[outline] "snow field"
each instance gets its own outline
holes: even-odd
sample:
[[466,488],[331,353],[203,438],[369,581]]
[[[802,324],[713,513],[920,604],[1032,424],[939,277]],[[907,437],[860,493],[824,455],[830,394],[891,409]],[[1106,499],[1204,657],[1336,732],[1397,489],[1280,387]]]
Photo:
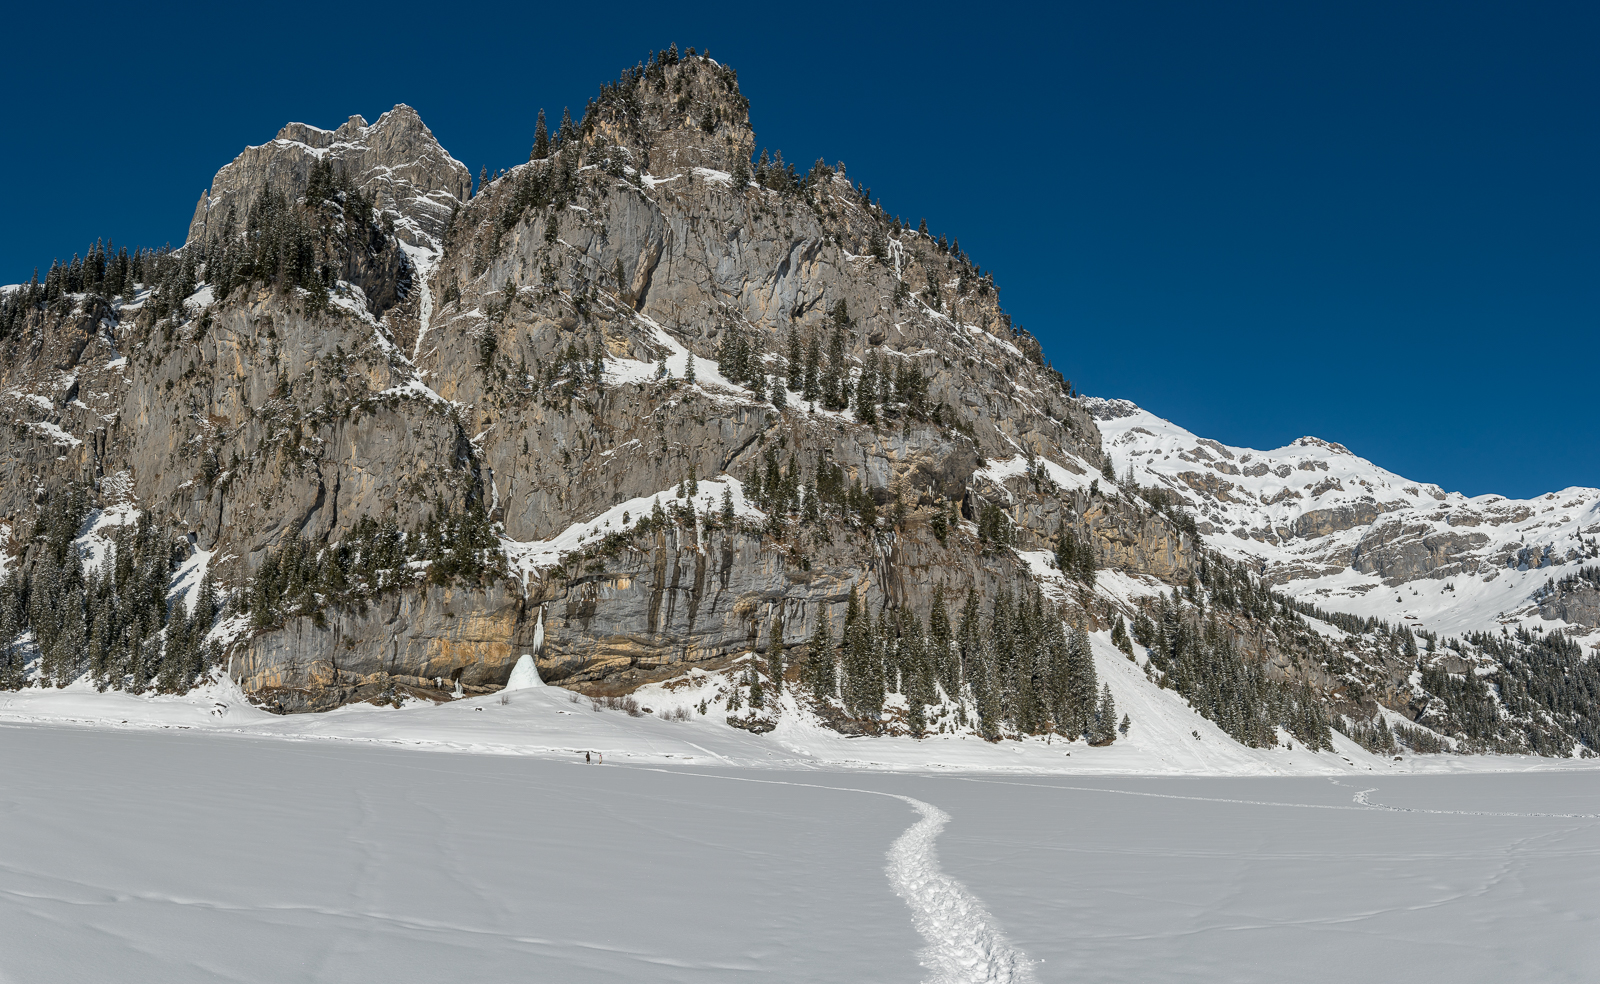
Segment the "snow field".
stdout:
[[910,909],[913,923],[926,944],[919,956],[921,964],[933,974],[924,984],[1031,984],[1034,980],[1026,958],[1009,943],[981,902],[961,884],[940,871],[935,840],[950,816],[933,805],[908,796],[874,790],[734,776],[700,776],[774,785],[789,785],[890,797],[904,802],[917,812],[920,818],[893,842],[888,852],[887,876],[894,891]]
[[10,836],[0,839],[0,980],[391,982],[451,980],[882,982],[1342,982],[1396,977],[1416,982],[1593,980],[1600,969],[1593,898],[1600,889],[1600,785],[1593,773],[1330,778],[1057,778],[865,772],[798,777],[793,771],[596,766],[523,757],[450,755],[360,743],[266,740],[219,734],[0,725],[0,815]]
[[110,732],[55,728],[0,728],[9,757],[0,767],[0,808],[13,835],[0,845],[0,981],[313,982],[561,981],[565,984],[858,981],[912,984],[922,979],[916,956],[920,940],[882,873],[884,850],[909,823],[906,806],[885,796],[632,769],[477,755],[448,755],[354,744],[265,741],[209,734]]
[[[1591,944],[1599,916],[1590,902],[1600,874],[1588,860],[1600,846],[1600,784],[1586,774],[1386,776],[1368,780],[1299,778],[1165,778],[1080,780],[950,777],[949,783],[978,785],[985,794],[957,798],[904,778],[886,776],[884,785],[935,799],[953,815],[939,846],[946,870],[976,893],[1032,958],[1041,981],[1106,982],[1343,982],[1404,979],[1413,982],[1593,980],[1600,971],[1600,951]],[[1370,807],[1353,801],[1365,789]],[[1395,803],[1415,812],[1385,810]]]

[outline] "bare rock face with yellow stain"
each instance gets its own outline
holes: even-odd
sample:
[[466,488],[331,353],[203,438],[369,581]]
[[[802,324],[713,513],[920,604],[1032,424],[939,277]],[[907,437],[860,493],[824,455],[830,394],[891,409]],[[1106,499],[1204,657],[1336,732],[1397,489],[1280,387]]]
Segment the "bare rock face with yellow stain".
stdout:
[[506,584],[483,591],[434,586],[384,597],[364,610],[337,610],[322,618],[298,616],[279,629],[257,634],[237,649],[230,669],[238,683],[248,692],[270,692],[281,710],[317,709],[338,704],[337,695],[397,683],[412,687],[452,689],[456,683],[479,690],[502,684],[533,634],[533,623],[522,624],[525,611],[520,595]]

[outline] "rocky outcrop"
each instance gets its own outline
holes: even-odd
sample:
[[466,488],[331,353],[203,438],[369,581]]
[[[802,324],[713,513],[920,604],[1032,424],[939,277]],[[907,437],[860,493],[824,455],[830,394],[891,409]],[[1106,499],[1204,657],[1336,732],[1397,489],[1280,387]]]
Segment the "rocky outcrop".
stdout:
[[449,155],[411,107],[401,104],[386,112],[372,125],[356,114],[332,132],[302,123],[287,124],[270,143],[247,148],[232,162],[220,170],[197,203],[186,241],[196,243],[242,230],[249,207],[263,191],[271,191],[292,200],[305,192],[313,165],[322,159],[345,171],[353,183],[383,208],[393,211],[395,235],[409,244],[440,238],[454,208],[470,196],[472,181],[466,166]]
[[1092,503],[1084,512],[1084,519],[1100,566],[1135,573],[1147,574],[1171,583],[1179,583],[1187,578],[1196,559],[1195,544],[1155,514],[1127,503],[1101,499]]
[[1295,536],[1305,538],[1324,536],[1332,533],[1370,524],[1376,520],[1380,512],[1374,503],[1359,503],[1327,509],[1310,510],[1302,514],[1295,520],[1293,530]]
[[1432,524],[1408,523],[1401,518],[1372,526],[1363,535],[1353,553],[1349,564],[1358,571],[1380,574],[1392,585],[1424,575],[1445,576],[1460,571],[1464,562],[1473,558],[1472,552],[1488,543],[1488,537],[1481,533],[1438,532]]
[[1581,583],[1542,594],[1538,602],[1541,615],[1545,619],[1566,621],[1574,625],[1600,627],[1600,589],[1589,583]]
[[870,611],[901,607],[926,612],[936,588],[943,585],[954,605],[972,588],[987,596],[1003,587],[1019,593],[1029,581],[1025,567],[1006,551],[987,551],[970,536],[957,533],[949,544],[940,544],[921,526],[862,542],[843,538],[788,545],[776,543],[754,531],[733,529],[708,532],[698,544],[680,530],[662,530],[614,556],[585,556],[529,584],[528,605],[544,611],[547,646],[536,658],[543,680],[562,685],[597,680],[631,671],[673,670],[747,651],[766,652],[773,643],[773,625],[780,625],[785,647],[799,647],[813,636],[824,610],[838,631],[852,587]]
[[432,587],[389,594],[358,611],[333,610],[320,617],[298,617],[283,627],[255,635],[235,652],[230,671],[246,691],[315,691],[359,687],[390,681],[417,687],[502,685],[523,650],[531,647],[534,623],[526,619],[521,593],[511,585],[495,588],[472,590]]

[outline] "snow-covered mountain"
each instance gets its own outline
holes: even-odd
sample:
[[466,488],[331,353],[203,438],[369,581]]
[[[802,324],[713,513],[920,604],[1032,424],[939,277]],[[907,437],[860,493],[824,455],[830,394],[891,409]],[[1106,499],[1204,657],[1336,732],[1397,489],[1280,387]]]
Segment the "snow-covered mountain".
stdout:
[[1271,451],[1228,446],[1199,436],[1126,400],[1086,399],[1099,425],[1105,450],[1120,481],[1170,490],[1194,516],[1198,533],[1215,551],[1248,563],[1280,591],[1328,609],[1384,619],[1446,635],[1518,625],[1548,629],[1560,626],[1600,641],[1596,585],[1575,575],[1600,553],[1600,489],[1573,487],[1523,501],[1490,494],[1472,497],[1397,475],[1335,443],[1308,436]]
[[[72,686],[181,695],[224,674],[262,706],[283,712],[499,692],[526,655],[544,682],[607,698],[694,685],[698,699],[670,709],[765,734],[807,714],[850,736],[958,735],[1152,745],[1183,760],[1204,719],[1244,749],[1335,751],[1334,731],[1380,756],[1396,747],[1576,755],[1600,748],[1600,570],[1593,557],[1599,492],[1577,489],[1528,502],[1450,496],[1311,438],[1271,453],[1223,447],[1121,402],[1084,399],[1001,307],[998,285],[949,238],[906,225],[839,169],[760,158],[736,72],[701,55],[664,52],[603,86],[580,121],[535,125],[529,159],[476,183],[408,106],[329,130],[295,123],[221,168],[202,199],[181,250],[125,251],[102,242],[0,298],[0,513],[0,691]],[[1096,670],[1090,635],[1102,639],[1112,663]],[[1497,631],[1518,619],[1546,632]]]

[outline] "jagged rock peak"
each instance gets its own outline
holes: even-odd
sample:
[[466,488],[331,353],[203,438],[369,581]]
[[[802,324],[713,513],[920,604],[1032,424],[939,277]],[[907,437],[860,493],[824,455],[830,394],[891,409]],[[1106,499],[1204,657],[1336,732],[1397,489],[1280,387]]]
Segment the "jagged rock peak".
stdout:
[[453,208],[470,195],[471,175],[465,165],[449,155],[411,106],[398,104],[369,125],[361,115],[353,115],[334,131],[295,121],[284,126],[270,143],[249,147],[219,171],[206,191],[202,192],[187,234],[189,243],[222,233],[231,208],[237,227],[251,203],[264,189],[292,198],[305,193],[313,164],[323,159],[344,170],[357,186],[382,209],[392,213],[397,235],[413,246],[438,239]]
[[1090,415],[1099,420],[1113,420],[1131,416],[1142,411],[1133,401],[1122,399],[1110,399],[1095,397],[1085,397],[1080,400],[1082,406]]
[[739,90],[736,71],[704,55],[679,56],[676,46],[624,71],[615,82],[602,85],[600,94],[589,102],[578,130],[587,144],[616,144],[642,154],[646,165],[653,170],[699,166],[728,170],[736,159],[749,160],[755,145],[749,119],[749,103]]

